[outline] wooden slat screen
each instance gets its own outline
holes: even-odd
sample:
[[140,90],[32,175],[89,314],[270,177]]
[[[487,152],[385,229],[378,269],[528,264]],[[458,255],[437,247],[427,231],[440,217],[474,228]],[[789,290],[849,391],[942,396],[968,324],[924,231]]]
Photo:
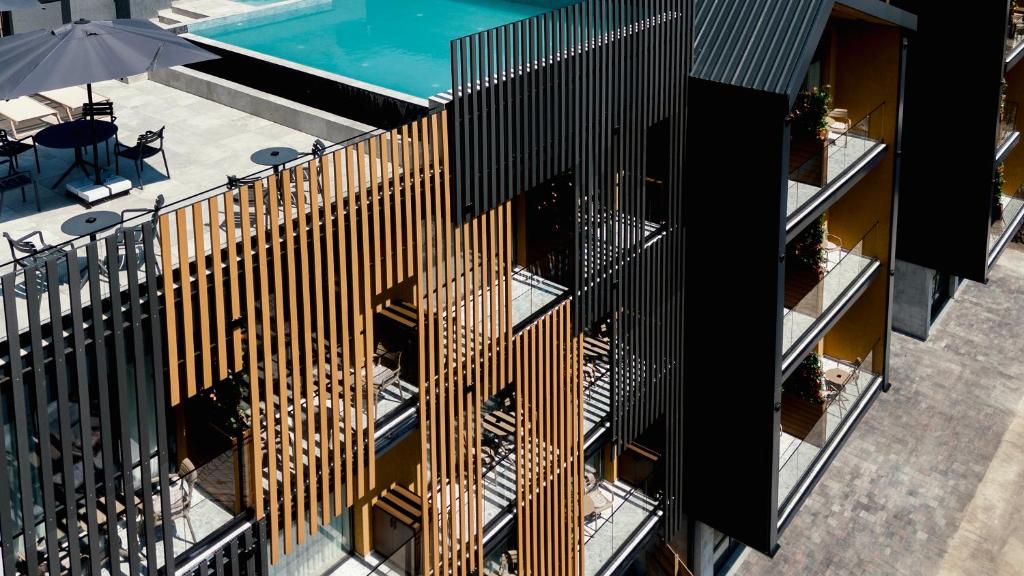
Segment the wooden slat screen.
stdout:
[[422,225],[416,233],[423,246],[416,254],[420,344],[420,417],[422,432],[422,485],[427,487],[423,503],[424,530],[422,544],[425,572],[466,575],[483,571],[483,518],[481,452],[481,402],[510,382],[511,298],[509,288],[511,277],[511,206],[507,203],[474,217],[464,218],[461,209],[452,205],[447,132],[447,112],[438,112],[419,122],[413,129],[414,172],[418,166],[434,166],[416,192],[416,221]]
[[517,419],[516,442],[517,476],[516,486],[519,574],[528,575],[556,574],[570,576],[583,573],[583,518],[582,514],[583,474],[583,427],[582,336],[573,334],[570,302],[566,301],[515,336],[512,343]]
[[174,573],[173,530],[157,530],[159,517],[170,518],[173,487],[169,479],[166,390],[163,384],[164,361],[153,222],[146,222],[139,227],[19,265],[17,270],[0,276],[3,318],[0,334],[0,427],[10,433],[12,452],[0,460],[0,551],[4,575],[49,573],[80,574],[119,573],[124,562],[133,575],[160,567]]
[[164,302],[166,309],[171,405],[175,405],[227,377],[239,376],[249,381],[252,422],[255,490],[249,500],[259,515],[267,514],[272,564],[374,487],[376,477],[374,431],[376,416],[373,387],[363,385],[363,374],[372,373],[375,353],[374,314],[390,301],[392,289],[417,277],[411,258],[418,253],[413,207],[435,161],[424,163],[418,147],[419,124],[372,136],[319,157],[312,156],[274,176],[264,177],[160,216]]

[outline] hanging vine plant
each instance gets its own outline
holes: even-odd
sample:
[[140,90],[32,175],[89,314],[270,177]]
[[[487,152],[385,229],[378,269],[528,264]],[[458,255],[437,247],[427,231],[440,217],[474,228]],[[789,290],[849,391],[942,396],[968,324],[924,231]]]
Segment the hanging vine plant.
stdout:
[[1005,183],[1005,172],[1003,164],[1000,164],[995,172],[992,188],[992,202],[991,221],[994,222],[1002,218],[1002,196]]
[[792,123],[792,128],[794,136],[811,137],[816,137],[823,140],[828,137],[828,121],[827,116],[832,106],[832,100],[829,84],[822,87],[816,87],[808,91],[802,91],[797,96],[796,102],[790,116]]
[[824,217],[822,216],[813,222],[795,238],[787,244],[787,251],[786,262],[801,268],[814,271],[820,276],[825,273],[826,253],[824,248],[825,232]]
[[812,353],[807,356],[797,367],[793,373],[784,381],[782,388],[784,392],[798,396],[803,399],[814,404],[820,405],[825,403],[825,398],[822,392],[822,380],[824,376],[824,372],[819,355]]

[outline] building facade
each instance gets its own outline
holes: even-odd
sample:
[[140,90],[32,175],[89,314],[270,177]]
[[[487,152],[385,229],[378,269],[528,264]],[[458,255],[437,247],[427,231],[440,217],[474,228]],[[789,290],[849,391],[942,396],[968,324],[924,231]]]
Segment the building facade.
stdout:
[[[902,175],[903,205],[900,218],[894,328],[926,340],[930,326],[963,279],[986,282],[991,269],[1024,220],[1019,190],[1024,180],[1024,154],[1016,149],[1020,138],[1015,121],[1024,83],[1018,63],[1023,55],[1021,13],[1014,2],[984,2],[956,17],[931,2],[897,2],[919,16],[919,26],[913,37],[913,63],[907,89],[906,164]],[[929,117],[929,100],[939,92],[952,98],[965,110],[955,129],[967,146],[947,147],[930,145],[949,133]],[[959,67],[963,82],[949,82],[950,58],[973,64]],[[968,52],[956,52],[948,40],[953,34],[964,39]]]
[[316,151],[281,169],[238,179],[171,206],[159,205],[101,240],[70,243],[63,252],[17,262],[3,274],[0,391],[7,457],[0,460],[0,558],[3,574],[322,574],[333,570],[361,574],[612,574],[635,566],[683,564],[665,543],[686,540],[688,521],[683,508],[683,175],[692,11],[686,1],[609,2],[592,0],[452,41],[451,97],[418,120]]

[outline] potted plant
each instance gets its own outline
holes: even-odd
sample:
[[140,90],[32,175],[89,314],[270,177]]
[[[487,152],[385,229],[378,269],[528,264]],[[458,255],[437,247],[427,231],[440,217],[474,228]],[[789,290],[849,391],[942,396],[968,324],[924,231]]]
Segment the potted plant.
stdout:
[[241,513],[247,504],[244,494],[249,494],[248,487],[252,485],[248,477],[252,471],[252,453],[251,411],[248,401],[250,390],[247,382],[240,374],[234,373],[227,379],[220,382],[205,393],[210,428],[213,432],[222,436],[231,447],[234,472],[235,493],[234,512]]
[[815,186],[823,186],[827,178],[827,162],[828,114],[833,103],[828,85],[799,93],[790,115],[791,130],[790,179]]
[[991,223],[994,223],[1002,218],[1002,196],[1005,183],[1005,174],[1004,165],[1000,164],[995,172],[992,189],[992,200]]
[[825,443],[825,422],[827,403],[822,391],[824,372],[819,355],[812,353],[804,359],[789,378],[782,384],[782,408],[781,419],[783,432],[819,447]]

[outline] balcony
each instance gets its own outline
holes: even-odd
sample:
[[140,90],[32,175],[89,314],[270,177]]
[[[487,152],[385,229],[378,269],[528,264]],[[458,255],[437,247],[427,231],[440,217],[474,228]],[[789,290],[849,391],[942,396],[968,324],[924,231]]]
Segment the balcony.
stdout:
[[[780,510],[780,525],[786,521],[800,497],[812,482],[817,470],[823,467],[828,455],[834,451],[841,439],[847,434],[881,382],[881,377],[871,371],[875,349],[881,343],[880,339],[862,356],[851,361],[825,356],[811,355],[801,366],[818,363],[820,367],[799,371],[789,378],[784,386],[779,447],[778,499]],[[808,393],[797,394],[795,390],[806,390],[795,381],[808,378],[812,380],[811,388],[817,386],[816,401],[807,400]]]
[[820,275],[815,276],[813,271],[805,274],[799,271],[797,266],[788,266],[786,279],[785,300],[782,334],[783,376],[787,376],[813,343],[818,341],[849,307],[857,300],[880,270],[879,260],[864,253],[865,244],[871,241],[878,226],[877,222],[851,248],[845,248],[841,240],[831,235],[824,245],[825,258]]
[[996,151],[995,160],[997,164],[1001,163],[1009,154],[1018,143],[1020,138],[1020,134],[1016,127],[1016,116],[1018,109],[1018,104],[1015,102],[1005,102],[1001,107],[999,128]]
[[1005,63],[1008,68],[1017,63],[1024,52],[1024,11],[1014,6],[1011,15],[1006,37],[1004,56]]
[[787,240],[791,238],[844,194],[872,167],[880,160],[886,148],[882,135],[885,106],[883,102],[854,124],[846,118],[846,110],[834,109],[829,116],[829,135],[821,151],[816,148],[822,144],[817,139],[806,146],[795,140],[791,152],[789,182],[787,196]]
[[614,573],[655,529],[661,515],[657,501],[639,489],[621,481],[614,482],[602,481],[589,487],[584,497],[584,526],[585,576],[594,576]]
[[989,252],[986,264],[991,267],[1008,244],[1018,232],[1024,219],[1024,185],[1021,185],[1013,195],[999,194],[999,205],[993,215],[993,221],[990,226],[989,237]]

